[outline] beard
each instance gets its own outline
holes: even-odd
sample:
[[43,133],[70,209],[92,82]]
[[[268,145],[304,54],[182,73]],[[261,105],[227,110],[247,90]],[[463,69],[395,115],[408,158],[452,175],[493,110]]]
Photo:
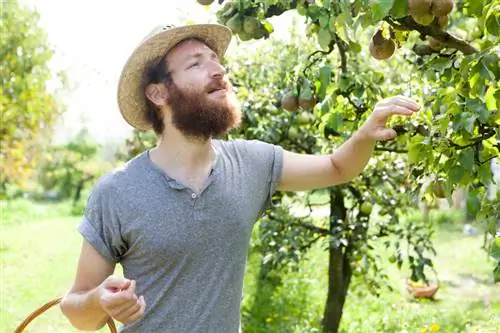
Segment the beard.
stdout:
[[[171,110],[171,117],[173,125],[182,133],[186,136],[194,140],[199,140],[206,141],[210,138],[216,138],[224,135],[230,130],[238,126],[241,121],[241,109],[236,97],[232,90],[231,84],[225,81],[215,81],[201,89],[193,89],[195,88],[182,89],[173,82],[168,86],[169,94],[169,103]],[[225,89],[227,92],[215,91],[212,96],[208,93],[217,89]]]

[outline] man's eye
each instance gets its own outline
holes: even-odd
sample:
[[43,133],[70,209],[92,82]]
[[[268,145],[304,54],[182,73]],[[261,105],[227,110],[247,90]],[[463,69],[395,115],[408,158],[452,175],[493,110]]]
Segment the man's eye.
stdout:
[[196,62],[192,64],[187,68],[192,68],[198,66],[199,64],[199,62]]

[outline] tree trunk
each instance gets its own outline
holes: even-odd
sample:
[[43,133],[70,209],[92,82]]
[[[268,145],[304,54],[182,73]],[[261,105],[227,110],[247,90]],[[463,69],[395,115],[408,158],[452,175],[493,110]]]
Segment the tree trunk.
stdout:
[[76,206],[81,197],[81,193],[83,189],[85,184],[89,181],[93,179],[95,177],[92,175],[80,180],[76,188],[75,193],[73,200],[73,206]]
[[[323,319],[323,327],[324,333],[338,333],[346,297],[352,274],[347,255],[343,246],[337,246],[332,242],[330,242],[329,249],[329,269],[328,292]],[[330,232],[338,225],[339,218],[346,223],[347,217],[343,194],[341,189],[333,187],[330,191]]]

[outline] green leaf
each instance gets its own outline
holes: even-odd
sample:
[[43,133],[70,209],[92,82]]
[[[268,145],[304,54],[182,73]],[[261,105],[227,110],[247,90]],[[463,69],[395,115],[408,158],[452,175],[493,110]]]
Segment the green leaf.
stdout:
[[500,5],[495,5],[491,6],[486,18],[485,27],[489,34],[494,35],[492,36],[499,37],[500,35]]
[[318,37],[318,41],[321,48],[325,50],[328,50],[331,39],[332,38],[328,29],[322,28],[319,30]]
[[479,121],[484,124],[487,123],[489,118],[491,114],[487,109],[484,103],[479,99],[470,99],[466,102],[468,110],[472,113],[474,113]]
[[481,61],[486,68],[488,69],[497,80],[500,79],[500,66],[498,65],[500,60],[499,57],[496,53],[487,53],[482,57]]
[[314,20],[318,19],[322,13],[321,7],[320,7],[316,5],[310,5],[307,10],[307,14],[310,18]]
[[344,25],[344,24],[349,22],[350,21],[350,17],[349,12],[342,12],[336,19],[336,24],[339,25]]
[[467,2],[466,6],[470,14],[477,17],[481,17],[482,15],[483,5],[483,1],[472,0],[468,0],[465,2]]
[[319,99],[321,100],[325,98],[328,86],[330,85],[331,79],[332,68],[328,65],[324,65],[326,66],[321,67],[319,71],[320,88],[318,94]]
[[319,23],[321,28],[326,28],[328,25],[330,18],[328,14],[329,13],[324,13],[320,16],[319,21]]
[[335,131],[335,132],[339,132],[339,130],[341,127],[343,122],[343,118],[341,114],[336,112],[332,113],[330,113],[329,118],[327,122],[327,127]]
[[359,43],[353,42],[351,44],[350,42],[350,47],[351,51],[355,52],[356,53],[360,53],[362,51],[362,47]]
[[472,216],[476,216],[480,209],[481,205],[481,203],[477,195],[474,191],[470,191],[468,196],[467,198],[466,205],[468,213]]
[[489,184],[491,181],[492,175],[491,168],[489,163],[484,163],[479,167],[478,172],[479,180],[484,184]]
[[372,0],[371,2],[372,20],[377,21],[381,20],[382,19],[388,15],[393,5],[394,0]]
[[499,261],[494,269],[493,273],[494,277],[494,281],[495,283],[500,282],[500,263]]
[[439,71],[443,71],[444,70],[452,67],[453,63],[450,59],[444,58],[437,58],[433,60],[432,60],[429,65],[435,69]]
[[422,160],[421,159],[420,157],[422,152],[421,146],[422,147],[421,143],[423,140],[423,138],[417,136],[413,138],[413,140],[409,143],[408,150],[408,163],[413,164]]
[[449,174],[449,181],[454,184],[460,184],[465,174],[465,171],[461,166],[455,165],[450,169]]
[[460,164],[467,172],[471,172],[474,162],[474,152],[473,150],[470,146],[469,148],[462,150],[459,155],[459,160]]
[[408,15],[408,1],[406,0],[394,0],[394,4],[390,12],[390,15],[394,18],[400,18],[404,17]]
[[495,237],[495,241],[493,243],[491,248],[490,255],[494,260],[499,261],[500,261],[500,237],[496,236],[498,237]]
[[263,21],[262,23],[263,27],[268,33],[272,33],[274,30],[273,26],[270,22],[266,21]]

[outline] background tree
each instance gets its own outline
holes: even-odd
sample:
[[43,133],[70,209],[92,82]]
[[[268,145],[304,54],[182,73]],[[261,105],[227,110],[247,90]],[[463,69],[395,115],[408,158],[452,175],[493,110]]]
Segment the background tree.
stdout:
[[48,44],[46,34],[38,25],[39,16],[37,12],[20,5],[17,0],[10,0],[0,2],[0,29],[1,33],[0,46],[0,154],[1,161],[0,184],[0,197],[5,197],[8,185],[20,185],[31,175],[38,160],[41,145],[50,137],[51,128],[60,112],[55,95],[47,90],[47,83],[52,77],[48,64],[53,54]]
[[[69,142],[59,145],[51,145],[40,160],[40,164],[38,168],[38,183],[45,192],[52,191],[56,193],[57,199],[62,200],[71,199],[74,209],[78,203],[82,203],[87,200],[83,195],[87,185],[94,181],[103,174],[111,169],[115,166],[113,162],[100,158],[99,153],[102,147],[94,141],[87,129],[83,128],[80,132],[75,135]],[[81,206],[73,212],[79,215]]]

